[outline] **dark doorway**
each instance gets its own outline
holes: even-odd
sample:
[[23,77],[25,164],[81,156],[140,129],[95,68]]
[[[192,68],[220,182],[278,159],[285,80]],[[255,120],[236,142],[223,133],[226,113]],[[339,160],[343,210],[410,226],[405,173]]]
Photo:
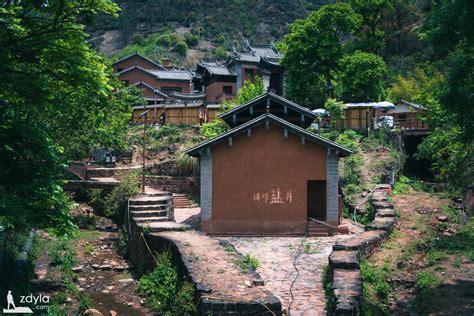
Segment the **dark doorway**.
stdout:
[[419,144],[423,141],[426,136],[424,135],[404,135],[403,140],[404,149],[406,156],[406,160],[404,166],[403,174],[408,176],[413,177],[427,181],[434,181],[434,177],[431,171],[431,166],[433,162],[430,160],[416,157],[416,152],[417,154]]
[[318,220],[325,221],[326,219],[326,181],[322,180],[307,180],[307,207],[308,217],[310,217]]

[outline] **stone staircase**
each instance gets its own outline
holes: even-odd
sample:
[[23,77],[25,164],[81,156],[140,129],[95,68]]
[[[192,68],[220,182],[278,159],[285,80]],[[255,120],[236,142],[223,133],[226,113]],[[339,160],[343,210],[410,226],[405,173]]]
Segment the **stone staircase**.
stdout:
[[175,209],[182,208],[193,208],[198,206],[193,202],[187,198],[186,194],[178,194],[174,193],[173,196],[173,204]]
[[310,237],[325,237],[329,236],[331,232],[329,228],[328,227],[321,224],[313,221],[309,221],[308,223],[308,227],[307,236]]
[[151,232],[156,232],[172,230],[185,230],[187,226],[174,222],[173,195],[169,192],[154,192],[142,194],[129,200],[129,210],[131,219],[139,229]]

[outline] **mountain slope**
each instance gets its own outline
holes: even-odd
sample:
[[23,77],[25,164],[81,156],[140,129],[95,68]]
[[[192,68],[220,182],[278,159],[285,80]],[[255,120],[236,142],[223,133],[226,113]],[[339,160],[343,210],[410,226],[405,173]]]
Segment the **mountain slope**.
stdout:
[[310,11],[324,4],[333,1],[327,0],[186,0],[144,0],[138,1],[116,0],[122,10],[119,18],[113,18],[109,16],[99,16],[94,23],[88,30],[92,36],[91,41],[103,53],[110,54],[130,43],[134,34],[145,34],[158,33],[165,30],[179,31],[182,27],[197,29],[201,38],[213,42],[217,40],[225,43],[229,48],[235,40],[239,40],[244,36],[248,38],[253,42],[267,43],[273,40],[281,39],[288,30],[288,24],[299,18],[305,18]]

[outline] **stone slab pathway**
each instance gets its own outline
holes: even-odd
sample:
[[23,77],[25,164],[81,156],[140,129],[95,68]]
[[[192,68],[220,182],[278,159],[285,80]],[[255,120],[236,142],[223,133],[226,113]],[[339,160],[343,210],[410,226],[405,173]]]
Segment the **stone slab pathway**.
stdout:
[[[332,246],[338,241],[354,238],[356,235],[337,235],[339,236],[317,238],[275,237],[232,237],[222,238],[232,243],[237,250],[244,255],[250,254],[258,258],[261,264],[257,271],[265,282],[265,287],[281,299],[283,309],[289,311],[289,315],[294,316],[326,315],[326,302],[325,295],[322,285],[322,279],[323,267],[328,264],[328,257],[332,250]],[[296,276],[297,278],[292,287],[293,301],[290,292],[290,287]],[[299,274],[293,265],[294,260]]]

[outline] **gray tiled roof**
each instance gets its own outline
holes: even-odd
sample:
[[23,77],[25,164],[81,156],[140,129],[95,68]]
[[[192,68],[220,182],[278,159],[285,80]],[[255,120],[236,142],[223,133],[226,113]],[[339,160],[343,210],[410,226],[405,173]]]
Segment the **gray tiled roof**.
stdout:
[[268,121],[281,127],[288,130],[288,131],[315,143],[335,150],[339,156],[347,156],[353,153],[351,150],[330,140],[313,133],[309,132],[302,128],[288,122],[269,113],[266,113],[246,123],[232,129],[223,134],[202,143],[185,151],[186,154],[197,157],[200,156],[201,151],[222,141],[225,141],[227,138],[239,133],[244,132],[249,128],[263,123]]
[[202,61],[201,60],[200,65],[208,70],[210,74],[226,76],[236,76],[236,74],[230,69],[226,66],[228,65],[217,62]]
[[159,71],[150,70],[147,72],[149,72],[154,75],[159,79],[168,80],[184,80],[189,81],[192,79],[192,75],[190,71],[186,70],[179,70]]

